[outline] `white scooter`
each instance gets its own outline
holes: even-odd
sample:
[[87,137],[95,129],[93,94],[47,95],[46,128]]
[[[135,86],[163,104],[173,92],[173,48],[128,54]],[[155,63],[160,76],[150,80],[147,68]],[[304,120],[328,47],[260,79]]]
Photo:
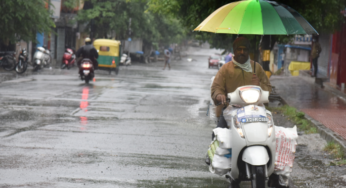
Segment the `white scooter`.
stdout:
[[238,87],[234,92],[228,93],[227,97],[232,108],[228,107],[229,111],[224,110],[224,116],[231,131],[232,153],[230,177],[234,182],[247,181],[251,181],[252,188],[265,188],[270,175],[274,172],[276,145],[275,133],[272,115],[270,111],[266,110],[264,106],[258,106],[268,102],[269,92],[263,90],[258,86],[249,85],[249,86]]
[[131,59],[128,55],[124,54],[123,53],[120,60],[120,64],[122,65],[126,65],[127,66],[131,65]]
[[44,48],[45,47],[37,47],[37,50],[34,55],[33,66],[33,70],[36,71],[41,68],[46,67],[50,67],[51,65],[51,59],[50,52],[49,50]]

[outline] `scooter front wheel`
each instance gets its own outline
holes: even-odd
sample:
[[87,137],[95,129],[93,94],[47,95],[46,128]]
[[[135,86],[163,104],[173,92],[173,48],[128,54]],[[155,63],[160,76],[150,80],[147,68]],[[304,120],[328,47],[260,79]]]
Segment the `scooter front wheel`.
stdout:
[[263,165],[261,166],[252,166],[252,170],[251,185],[252,188],[264,188],[266,183],[265,170],[265,166]]
[[27,62],[21,59],[20,58],[15,68],[15,71],[19,74],[21,74],[25,72],[27,68]]

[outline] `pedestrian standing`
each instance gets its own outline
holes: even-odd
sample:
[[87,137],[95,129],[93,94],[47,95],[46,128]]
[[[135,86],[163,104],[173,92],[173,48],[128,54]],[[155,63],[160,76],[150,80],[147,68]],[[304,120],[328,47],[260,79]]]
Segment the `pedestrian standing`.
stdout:
[[170,69],[170,61],[171,53],[169,49],[168,50],[168,46],[164,51],[165,63],[163,70],[165,70],[165,69],[168,64],[169,71]]
[[321,46],[318,40],[318,37],[315,37],[313,40],[312,53],[311,55],[313,67],[314,67],[314,75],[313,73],[312,77],[317,77],[318,65],[318,59],[320,54],[322,50]]
[[283,51],[280,56],[281,56],[281,68],[282,66],[284,71],[285,70],[284,65],[285,58],[285,54]]

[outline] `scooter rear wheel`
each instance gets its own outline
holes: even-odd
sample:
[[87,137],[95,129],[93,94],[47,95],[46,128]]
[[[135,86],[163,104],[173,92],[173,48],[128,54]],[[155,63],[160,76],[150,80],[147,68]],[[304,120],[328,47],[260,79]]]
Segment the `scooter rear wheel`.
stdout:
[[27,68],[27,62],[21,59],[20,58],[15,68],[15,71],[19,74],[21,74],[25,72]]
[[266,183],[265,170],[265,166],[263,165],[261,166],[252,166],[252,174],[251,187],[254,188],[264,188]]
[[15,66],[16,66],[15,61],[14,59],[9,56],[5,56],[2,61],[5,62],[2,64],[4,64],[3,68],[8,71],[10,71],[14,70]]

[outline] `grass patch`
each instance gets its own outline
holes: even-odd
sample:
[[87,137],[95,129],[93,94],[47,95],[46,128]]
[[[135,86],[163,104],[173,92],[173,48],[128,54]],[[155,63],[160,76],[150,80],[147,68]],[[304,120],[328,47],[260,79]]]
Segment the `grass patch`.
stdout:
[[295,108],[287,105],[284,105],[284,106],[276,108],[271,108],[267,110],[271,110],[273,112],[278,112],[284,114],[288,119],[296,124],[299,130],[303,131],[307,134],[310,134],[317,133],[317,128],[313,126],[311,122],[305,118],[305,114],[304,113],[299,111]]
[[333,141],[329,142],[328,142],[326,146],[325,146],[323,150],[331,155],[335,158],[336,158],[336,161],[330,163],[332,164],[329,165],[333,166],[337,165],[339,166],[346,165],[346,162],[345,155],[340,145],[336,143]]
[[343,160],[337,161],[336,160],[335,165],[340,166],[346,165],[346,159],[341,159]]

